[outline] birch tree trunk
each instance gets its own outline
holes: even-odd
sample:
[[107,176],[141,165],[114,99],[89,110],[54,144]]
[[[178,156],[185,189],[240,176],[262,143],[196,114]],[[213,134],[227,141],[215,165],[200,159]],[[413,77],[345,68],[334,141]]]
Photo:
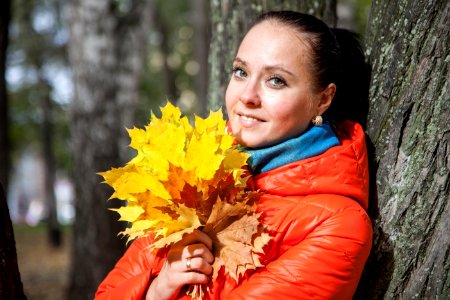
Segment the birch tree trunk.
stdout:
[[153,0],[118,1],[110,0],[75,0],[69,2],[69,24],[70,28],[69,57],[75,85],[75,98],[72,109],[71,131],[73,142],[76,221],[74,225],[74,236],[69,299],[92,299],[99,284],[117,261],[124,249],[124,241],[115,236],[120,230],[118,218],[113,212],[107,210],[107,199],[112,195],[112,190],[100,184],[101,178],[95,173],[123,165],[128,149],[129,140],[124,128],[132,125],[134,112],[137,101],[137,89],[143,64],[149,29]]
[[241,40],[255,19],[260,13],[271,10],[292,10],[299,11],[315,15],[333,27],[337,22],[336,11],[336,0],[327,0],[321,1],[313,0],[297,1],[281,0],[277,1],[257,0],[246,1],[238,0],[213,0],[211,3],[211,19],[212,33],[209,57],[210,75],[208,94],[210,109],[216,110],[224,104],[225,91],[231,74],[232,61],[234,58]]
[[370,96],[371,101],[367,130],[375,149],[376,180],[371,209],[375,232],[373,250],[365,271],[359,296],[364,299],[447,299],[450,295],[450,199],[449,195],[450,151],[450,85],[449,81],[450,41],[450,2],[446,0],[418,1],[414,0],[391,1],[373,1],[366,36],[366,47],[368,56],[373,69]]

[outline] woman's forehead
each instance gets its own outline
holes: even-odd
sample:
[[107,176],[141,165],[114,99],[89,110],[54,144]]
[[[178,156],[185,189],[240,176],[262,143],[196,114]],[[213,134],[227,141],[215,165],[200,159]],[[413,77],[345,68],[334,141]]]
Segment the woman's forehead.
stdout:
[[272,60],[287,61],[289,64],[289,60],[302,61],[309,60],[310,48],[305,34],[301,34],[292,27],[278,22],[274,22],[267,20],[258,24],[251,28],[244,38],[238,50],[237,58],[238,57],[243,60],[249,60],[253,58],[263,58]]

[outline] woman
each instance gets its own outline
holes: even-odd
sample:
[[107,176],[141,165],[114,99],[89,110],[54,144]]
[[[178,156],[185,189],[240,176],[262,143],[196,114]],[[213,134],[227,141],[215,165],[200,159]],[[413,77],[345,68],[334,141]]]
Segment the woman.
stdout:
[[[268,13],[261,16],[243,39],[233,63],[233,73],[225,96],[231,130],[238,143],[251,153],[250,163],[255,187],[265,192],[258,204],[262,215],[262,220],[274,233],[273,240],[266,248],[262,261],[266,266],[250,272],[237,284],[222,273],[214,283],[209,280],[212,270],[211,238],[197,230],[166,251],[155,254],[144,250],[151,244],[151,238],[142,238],[135,241],[100,286],[96,295],[96,299],[178,299],[186,296],[184,287],[190,284],[210,284],[206,299],[351,299],[356,289],[363,268],[370,251],[372,234],[370,221],[365,211],[368,205],[368,171],[366,147],[362,127],[351,119],[348,113],[358,107],[364,110],[363,100],[349,104],[351,92],[339,91],[342,77],[340,49],[335,36],[324,23],[311,16],[299,13],[285,11]],[[336,123],[335,130],[328,120]],[[356,78],[362,74],[349,74]],[[345,33],[337,31],[338,37]],[[356,43],[352,49],[359,49]],[[365,118],[357,114],[361,121]]]

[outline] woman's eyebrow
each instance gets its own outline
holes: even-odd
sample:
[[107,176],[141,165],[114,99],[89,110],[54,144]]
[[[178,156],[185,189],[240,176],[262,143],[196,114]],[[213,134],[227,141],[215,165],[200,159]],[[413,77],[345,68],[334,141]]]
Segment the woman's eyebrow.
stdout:
[[[291,76],[295,76],[294,73],[293,73],[284,67],[283,65],[276,64],[274,65],[267,65],[263,67],[264,70],[269,71],[280,71],[286,73]],[[236,57],[235,59],[234,57],[233,63],[238,63],[243,65],[246,66],[247,64],[245,61],[238,57]]]
[[281,71],[290,75],[291,76],[295,76],[294,73],[293,73],[281,65],[267,65],[269,66],[265,66],[264,69],[270,71]]
[[238,57],[236,57],[235,59],[234,57],[233,63],[239,63],[245,65],[246,65],[246,62]]

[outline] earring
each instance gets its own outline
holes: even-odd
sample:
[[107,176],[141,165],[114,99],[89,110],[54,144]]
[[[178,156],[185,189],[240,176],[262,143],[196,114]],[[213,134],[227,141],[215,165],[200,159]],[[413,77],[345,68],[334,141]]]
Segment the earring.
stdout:
[[315,126],[319,126],[323,124],[323,118],[319,115],[315,116],[312,120],[312,122]]

